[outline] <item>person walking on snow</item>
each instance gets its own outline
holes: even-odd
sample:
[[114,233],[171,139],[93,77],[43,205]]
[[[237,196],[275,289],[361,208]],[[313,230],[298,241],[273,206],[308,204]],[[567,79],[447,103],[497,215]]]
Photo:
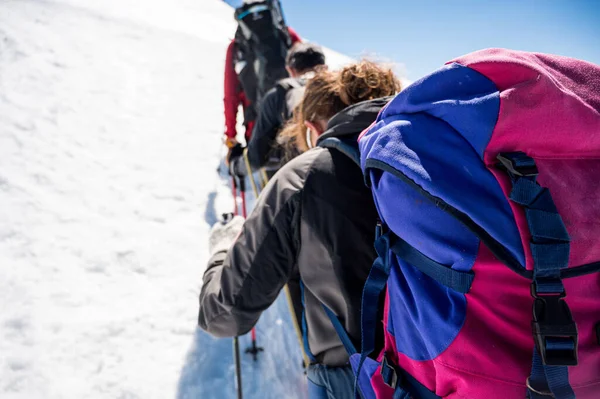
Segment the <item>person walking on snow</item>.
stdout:
[[[277,137],[284,125],[292,116],[294,110],[302,99],[307,81],[314,76],[316,70],[326,68],[324,52],[319,45],[306,42],[297,42],[289,51],[286,58],[286,69],[290,76],[277,82],[276,86],[267,92],[260,105],[257,119],[253,129],[252,135],[246,147],[248,164],[243,161],[241,144],[231,152],[229,160],[230,169],[234,175],[242,177],[262,168],[266,168],[268,179],[282,166],[284,156],[282,146],[277,143]],[[247,172],[247,165],[251,170]]]
[[[286,76],[283,61],[289,48],[294,44],[302,40],[293,29],[286,26],[277,2],[269,1],[246,1],[243,6],[236,9],[235,16],[238,26],[234,38],[227,47],[224,74],[224,93],[225,143],[229,150],[237,144],[237,119],[238,109],[241,104],[243,108],[245,130],[244,134],[246,141],[250,138],[257,113],[256,108],[260,95],[271,88],[269,78],[271,76],[278,79]],[[261,59],[261,63],[254,62]]]
[[[293,299],[302,310],[305,350],[311,362],[307,369],[310,399],[352,398],[354,381],[347,352],[325,310],[324,305],[336,315],[356,346],[360,343],[360,312],[362,289],[376,255],[372,244],[377,214],[370,190],[364,185],[360,168],[352,159],[337,149],[316,147],[293,159],[278,172],[264,190],[255,208],[246,221],[239,217],[226,224],[217,224],[211,232],[210,251],[211,257],[204,275],[199,301],[199,326],[214,336],[227,337],[244,335],[256,324],[262,312],[272,304],[285,284],[298,281],[300,293]],[[303,100],[293,120],[282,133],[294,138],[293,142],[301,148],[312,147],[330,138],[356,144],[357,136],[375,120],[376,116],[392,95],[399,91],[400,83],[389,69],[364,61],[335,72],[324,70],[317,73],[307,84]]]

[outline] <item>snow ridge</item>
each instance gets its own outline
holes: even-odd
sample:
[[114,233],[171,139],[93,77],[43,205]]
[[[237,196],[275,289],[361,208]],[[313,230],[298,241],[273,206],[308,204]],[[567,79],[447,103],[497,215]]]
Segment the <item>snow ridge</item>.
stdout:
[[[3,399],[146,398],[234,398],[231,340],[216,340],[196,329],[197,298],[206,261],[209,228],[223,212],[230,211],[233,204],[226,174],[215,171],[223,156],[222,77],[225,48],[235,29],[231,8],[218,0],[52,0],[5,0],[0,3],[0,395]],[[258,327],[259,342],[270,344],[257,363],[244,356],[244,387],[247,398],[306,397],[300,352],[283,297],[262,317]],[[328,52],[333,66],[348,62],[348,58]],[[241,347],[249,345],[245,336]]]

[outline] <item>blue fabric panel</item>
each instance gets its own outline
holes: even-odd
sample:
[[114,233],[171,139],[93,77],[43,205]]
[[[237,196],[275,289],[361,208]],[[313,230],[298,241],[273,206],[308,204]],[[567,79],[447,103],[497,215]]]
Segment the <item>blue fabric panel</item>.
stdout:
[[[374,374],[378,371],[380,365],[381,364],[370,358],[366,358],[361,368],[361,372],[358,377],[358,385],[361,391],[362,397],[364,399],[375,399],[376,395],[371,385],[371,379]],[[353,369],[356,375],[358,366],[360,362],[360,354],[356,354],[350,357],[350,362]]]
[[381,177],[373,179],[372,187],[375,194],[375,202],[380,216],[388,227],[399,237],[431,259],[439,263],[461,271],[470,271],[475,261],[479,246],[479,239],[459,221],[451,215],[437,207],[410,186],[388,173],[382,174],[374,169],[373,174],[379,173]]
[[[395,338],[398,351],[415,360],[432,360],[447,348],[457,335],[464,323],[466,315],[466,303],[465,296],[438,283],[392,253],[392,273],[388,281],[388,293],[393,314],[388,315],[388,330]],[[461,270],[470,270],[475,261],[479,247],[479,239],[460,222],[451,215],[437,207],[412,188],[389,173],[382,174],[375,169],[372,173],[382,175],[372,179],[373,189],[376,193],[376,204],[385,223],[399,236],[421,252],[439,263]],[[394,206],[381,207],[380,202],[381,198],[394,198]],[[411,210],[407,212],[399,211],[406,209]]]
[[388,291],[390,306],[393,310],[393,317],[388,318],[388,331],[394,336],[398,351],[415,360],[430,360],[435,358],[445,350],[455,339],[463,325],[466,317],[466,296],[439,284],[410,265],[396,259],[393,262],[391,277],[388,281]]
[[463,136],[473,148],[478,155],[483,159],[483,153],[488,144],[497,120],[500,103],[499,91],[491,80],[476,71],[458,64],[450,64],[441,68],[411,85],[396,97],[384,110],[377,120],[401,114],[421,113],[430,115],[447,123]]
[[[495,178],[482,162],[482,154],[493,132],[499,108],[499,94],[492,82],[471,69],[457,65],[449,65],[409,87],[388,104],[375,123],[360,140],[361,164],[364,170],[367,159],[379,160],[386,163],[406,176],[428,192],[467,215],[507,249],[524,268],[525,260],[521,239],[509,203]],[[401,220],[406,214],[418,212],[420,218],[429,218],[430,214],[421,212],[420,203],[410,204],[406,211],[399,207],[396,197],[406,184],[393,177],[398,188],[390,188],[385,194],[374,187],[374,194],[382,212],[394,212]],[[446,263],[429,251],[416,245],[415,241],[434,241],[434,245],[444,245],[445,234],[432,237],[413,229],[416,236],[406,236],[397,231],[399,221],[395,222],[385,221],[396,234],[429,257],[441,263]]]

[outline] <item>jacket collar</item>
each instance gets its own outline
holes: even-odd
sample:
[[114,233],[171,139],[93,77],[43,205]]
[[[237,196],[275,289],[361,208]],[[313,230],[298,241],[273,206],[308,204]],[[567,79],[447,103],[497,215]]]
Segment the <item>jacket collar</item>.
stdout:
[[331,137],[351,139],[355,137],[357,139],[361,132],[372,124],[376,119],[380,111],[393,97],[387,97],[366,101],[349,106],[335,115],[329,120],[326,131],[318,138],[317,144],[324,139]]

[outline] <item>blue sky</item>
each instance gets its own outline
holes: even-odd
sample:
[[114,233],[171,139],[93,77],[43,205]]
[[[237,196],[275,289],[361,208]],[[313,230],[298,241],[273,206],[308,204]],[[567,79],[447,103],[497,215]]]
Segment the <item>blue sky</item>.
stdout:
[[[448,60],[469,52],[488,47],[500,47],[557,54],[580,58],[600,65],[600,0],[422,0],[416,1],[388,0],[282,0],[286,20],[301,36],[353,57],[370,55],[404,64],[404,71],[409,79],[414,80],[436,69]],[[232,3],[240,3],[236,0],[227,0]]]

